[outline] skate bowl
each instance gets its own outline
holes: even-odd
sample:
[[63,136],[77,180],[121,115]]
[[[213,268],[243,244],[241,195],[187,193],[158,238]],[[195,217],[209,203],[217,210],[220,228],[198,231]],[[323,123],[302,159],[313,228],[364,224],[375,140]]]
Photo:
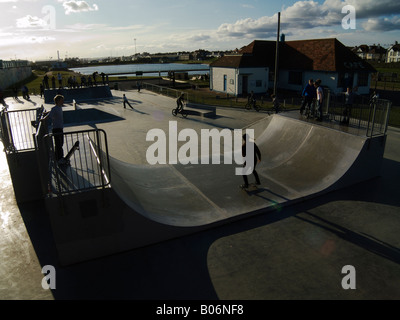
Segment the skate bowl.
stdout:
[[60,211],[60,199],[53,197],[45,199],[61,264],[66,265],[137,248],[201,231],[257,214],[265,213],[379,176],[385,145],[385,136],[370,138],[348,134],[343,132],[277,115],[273,115],[253,124],[249,128],[254,129],[256,141],[262,154],[262,162],[256,167],[261,180],[261,186],[254,190],[246,192],[238,187],[243,182],[242,177],[235,175],[236,164],[204,165],[140,165],[123,162],[111,156],[110,164],[111,189],[75,194],[64,197],[62,214]]
[[374,140],[348,134],[320,126],[275,115],[251,126],[255,131],[256,142],[260,149],[263,161],[256,168],[263,184],[250,195],[237,187],[242,183],[242,176],[235,176],[235,169],[238,165],[215,164],[181,165],[136,165],[122,162],[112,158],[110,160],[112,187],[122,200],[133,209],[147,218],[164,224],[180,227],[195,227],[213,223],[229,218],[273,207],[278,203],[282,205],[288,204],[351,185],[379,175],[384,148],[381,137]]

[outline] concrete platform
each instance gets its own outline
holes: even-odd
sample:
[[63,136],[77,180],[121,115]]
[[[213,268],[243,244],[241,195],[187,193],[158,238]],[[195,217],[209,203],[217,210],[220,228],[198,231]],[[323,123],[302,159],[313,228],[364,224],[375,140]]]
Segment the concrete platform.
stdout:
[[[49,226],[49,221],[42,205],[38,203],[18,208],[32,240],[40,265],[53,264],[57,269],[57,290],[52,290],[53,298],[87,298],[171,299],[399,299],[399,239],[398,235],[399,179],[399,151],[395,146],[399,144],[400,131],[390,129],[381,176],[358,185],[337,190],[310,200],[302,199],[301,203],[287,207],[278,202],[266,213],[163,243],[68,267],[63,267],[59,265]],[[112,132],[109,137],[110,153],[124,166],[145,165],[143,150],[149,145],[140,145],[149,128],[159,127],[166,129],[172,102],[150,93],[129,93],[129,97],[135,100],[135,110],[123,109],[117,94],[115,102],[110,105],[102,104],[95,106],[126,120],[95,125]],[[266,116],[249,111],[218,109],[218,119],[178,119],[178,127],[221,128],[242,128],[258,121],[263,121]],[[40,284],[24,282],[12,287],[9,281],[1,285],[8,298],[20,296],[21,288],[32,293],[31,298],[40,298]],[[349,264],[354,265],[357,271],[357,290],[345,290],[340,286],[342,278],[341,267]],[[287,168],[277,171],[280,159],[268,161],[264,168],[259,166],[264,178],[275,174],[275,180],[289,179],[292,172]],[[271,130],[262,144],[264,159],[274,159],[271,141],[277,141]],[[363,139],[356,138],[348,154],[357,159],[363,149]],[[189,170],[190,182],[206,183],[208,176]],[[295,152],[288,153],[285,164],[297,156],[307,161],[317,161]],[[303,133],[307,137],[318,136],[319,126]],[[251,202],[266,201],[265,196],[246,196]],[[304,187],[301,179],[292,186],[290,191],[298,191]],[[123,228],[123,224],[109,225],[110,234]],[[32,259],[34,278],[39,279],[37,261]],[[8,255],[7,267],[16,261],[17,256]],[[231,214],[237,209],[232,196],[232,206],[225,211]],[[237,183],[228,180],[223,183],[235,186],[241,182],[241,178],[237,176]],[[119,271],[111,281],[108,276],[110,269]],[[13,243],[14,249],[23,244],[15,237]],[[319,187],[325,188],[337,180],[333,179]],[[306,181],[313,185],[314,173]],[[180,173],[187,171],[182,168],[174,168]],[[343,163],[351,163],[346,155]],[[216,201],[222,199],[214,194]],[[210,192],[208,200],[214,195]],[[228,177],[222,171],[221,176]]]
[[97,86],[81,88],[69,89],[70,88],[48,89],[44,90],[44,102],[48,104],[53,104],[55,95],[60,94],[64,96],[65,103],[71,103],[75,100],[77,102],[85,102],[93,100],[112,98],[111,90],[108,85],[101,85]]

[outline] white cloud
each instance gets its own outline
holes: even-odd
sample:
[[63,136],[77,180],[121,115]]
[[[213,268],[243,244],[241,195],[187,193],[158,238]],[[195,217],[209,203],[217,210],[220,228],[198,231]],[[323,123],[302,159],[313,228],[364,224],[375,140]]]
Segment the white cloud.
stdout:
[[65,14],[70,15],[68,14],[74,13],[92,11],[98,11],[99,9],[98,5],[93,3],[92,8],[86,1],[72,0],[68,1],[58,0],[60,3],[61,1],[65,10]]
[[104,24],[87,24],[77,23],[77,24],[66,26],[67,30],[76,31],[83,31],[94,30],[102,28],[104,28],[107,26]]
[[[324,30],[324,28],[340,28],[342,20],[345,16],[342,12],[342,8],[346,5],[351,5],[355,7],[357,23],[366,31],[377,31],[400,30],[400,1],[384,0],[379,1],[373,0],[327,0],[321,4],[315,1],[310,0],[308,1],[298,1],[288,7],[282,8],[281,15],[281,32],[288,34],[297,34],[311,30],[316,33],[326,32],[331,34],[332,30]],[[277,14],[270,16],[266,16],[255,19],[249,18],[239,20],[233,23],[222,23],[216,32],[220,37],[253,39],[256,38],[268,38],[276,36],[277,26]],[[391,17],[383,17],[388,14]]]
[[382,31],[382,32],[395,30],[399,30],[400,28],[400,17],[398,16],[394,16],[396,17],[388,18],[387,17],[373,18],[369,19],[363,23],[362,22],[362,27],[367,31]]
[[12,38],[4,39],[0,42],[0,47],[8,47],[13,46],[24,45],[41,44],[51,42],[56,40],[56,39],[52,37],[42,36],[35,36],[27,37],[29,36],[25,36],[21,37],[16,37]]
[[18,29],[19,28],[43,28],[47,26],[47,22],[35,16],[28,15],[22,18],[18,19],[17,18],[16,24]]

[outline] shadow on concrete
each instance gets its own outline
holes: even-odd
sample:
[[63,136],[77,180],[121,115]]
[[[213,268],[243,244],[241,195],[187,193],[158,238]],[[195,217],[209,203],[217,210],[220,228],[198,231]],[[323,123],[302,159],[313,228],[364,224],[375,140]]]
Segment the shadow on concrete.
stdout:
[[103,123],[117,121],[125,120],[124,118],[93,108],[88,109],[84,109],[72,110],[64,111],[64,123],[65,127],[71,126],[84,125],[98,123]]
[[[57,251],[52,236],[49,218],[42,201],[19,205],[21,213],[41,265],[54,265],[57,271],[57,289],[52,292],[55,299],[107,299],[170,300],[219,299],[218,295],[214,288],[208,267],[208,253],[211,245],[219,239],[268,225],[294,216],[301,220],[333,233],[339,237],[360,247],[396,263],[400,263],[400,250],[369,235],[355,232],[338,224],[326,220],[309,212],[314,208],[337,200],[374,201],[379,200],[386,204],[400,206],[400,197],[392,198],[389,194],[381,198],[373,196],[380,187],[385,191],[390,188],[390,180],[395,178],[385,169],[386,175],[360,184],[327,194],[321,197],[283,208],[277,206],[275,210],[260,214],[205,231],[161,243],[66,267],[59,266],[57,259]],[[400,163],[385,159],[385,168],[390,170],[399,169]],[[301,213],[305,213],[310,219],[303,217],[295,216]]]
[[376,238],[368,234],[355,232],[347,228],[343,227],[338,224],[329,221],[309,212],[304,212],[311,218],[306,218],[298,216],[296,218],[320,228],[330,232],[334,234],[338,237],[362,248],[365,250],[387,259],[400,265],[400,249],[395,247]]

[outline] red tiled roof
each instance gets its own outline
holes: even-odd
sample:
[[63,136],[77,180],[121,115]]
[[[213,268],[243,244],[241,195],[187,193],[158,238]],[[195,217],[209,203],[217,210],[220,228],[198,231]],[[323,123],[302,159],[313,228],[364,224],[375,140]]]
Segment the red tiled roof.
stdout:
[[[313,40],[288,41],[280,43],[279,54],[279,67],[282,69],[291,69],[340,72],[365,70],[371,72],[377,71],[370,65],[336,39],[317,39]],[[256,67],[266,67],[273,68],[275,64],[276,41],[262,41],[256,40],[241,49],[238,55],[227,56],[223,57],[211,64],[212,67],[229,67],[233,68]]]

